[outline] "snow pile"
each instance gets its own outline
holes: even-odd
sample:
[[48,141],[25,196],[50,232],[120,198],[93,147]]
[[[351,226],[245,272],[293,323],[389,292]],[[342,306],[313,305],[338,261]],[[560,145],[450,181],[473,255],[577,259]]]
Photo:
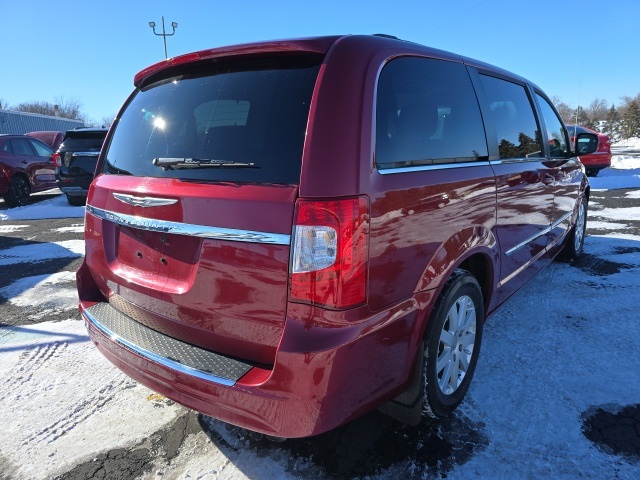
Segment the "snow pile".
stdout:
[[633,137],[628,139],[622,140],[611,145],[613,155],[611,165],[611,169],[640,169],[640,137]]
[[611,167],[601,170],[597,177],[590,177],[589,181],[592,189],[596,190],[617,189],[640,188],[640,138],[630,138],[612,145],[612,149],[613,153],[620,152],[620,154],[613,154],[611,162]]

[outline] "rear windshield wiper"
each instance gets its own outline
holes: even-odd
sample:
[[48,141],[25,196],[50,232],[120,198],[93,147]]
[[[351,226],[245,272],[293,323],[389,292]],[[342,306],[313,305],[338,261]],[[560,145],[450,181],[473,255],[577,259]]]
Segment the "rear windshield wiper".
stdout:
[[229,160],[206,159],[192,158],[182,158],[160,157],[152,159],[152,164],[161,167],[165,170],[172,169],[207,168],[259,168],[261,168],[254,163],[237,162]]

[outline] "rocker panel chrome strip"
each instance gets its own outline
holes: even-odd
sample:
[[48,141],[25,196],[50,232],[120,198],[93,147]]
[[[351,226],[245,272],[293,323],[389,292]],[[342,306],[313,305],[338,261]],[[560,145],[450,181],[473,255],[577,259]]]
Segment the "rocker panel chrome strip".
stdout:
[[555,228],[564,221],[571,216],[573,212],[569,212],[537,234],[530,237],[505,252],[507,256],[511,255],[516,251],[532,242],[538,238],[546,234]]

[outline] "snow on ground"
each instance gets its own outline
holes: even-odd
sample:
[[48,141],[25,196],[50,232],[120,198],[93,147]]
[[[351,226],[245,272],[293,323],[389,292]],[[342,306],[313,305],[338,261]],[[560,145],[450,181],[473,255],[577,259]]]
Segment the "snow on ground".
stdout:
[[609,275],[591,275],[576,267],[564,264],[555,264],[545,270],[487,323],[481,356],[468,401],[463,402],[461,412],[476,421],[484,422],[490,443],[486,450],[478,453],[466,464],[452,471],[460,478],[564,478],[614,478],[637,479],[640,474],[639,466],[599,451],[582,433],[581,417],[593,407],[616,404],[621,406],[640,403],[640,360],[635,339],[640,332],[637,314],[640,271],[640,237],[614,234],[609,236],[588,236],[584,252],[621,266],[619,272]]
[[69,227],[63,227],[52,230],[60,233],[83,233],[84,229],[84,225],[82,224],[75,224]]
[[0,478],[44,479],[71,469],[74,464],[94,452],[104,451],[143,440],[159,428],[174,419],[179,412],[177,408],[164,408],[164,403],[149,391],[124,375],[106,360],[89,340],[82,322],[69,320],[56,323],[49,322],[27,327],[2,327],[6,332],[0,339],[0,411],[2,415],[0,454],[8,463],[0,473]]
[[612,152],[633,152],[628,154],[615,154],[612,158],[611,167],[600,171],[599,176],[590,178],[591,187],[595,190],[631,188],[640,188],[640,157],[638,154],[640,151],[640,138],[630,138],[612,145]]
[[28,225],[0,225],[0,234],[5,233],[9,233],[21,230],[25,228],[28,228]]
[[39,305],[36,314],[26,314],[30,320],[36,320],[54,314],[70,311],[75,312],[77,308],[78,298],[75,280],[75,273],[65,271],[47,275],[42,275],[23,278],[5,287],[0,289],[0,297],[8,299],[9,303],[18,307],[28,307],[32,305]]
[[57,258],[79,257],[84,255],[85,249],[84,240],[69,240],[58,242],[20,245],[0,251],[0,266],[24,263],[35,263]]
[[[582,434],[582,417],[594,408],[606,405],[616,408],[640,402],[640,358],[636,341],[640,334],[637,311],[640,282],[640,236],[615,232],[587,236],[584,253],[607,267],[604,273],[555,262],[493,316],[486,326],[478,368],[468,395],[455,416],[484,440],[476,445],[453,445],[474,451],[469,460],[442,472],[448,478],[472,478],[637,479],[640,475],[639,461],[605,453]],[[0,478],[46,479],[70,470],[76,464],[113,448],[130,448],[172,422],[185,409],[163,399],[122,374],[105,359],[90,342],[82,322],[68,320],[25,327],[0,327],[0,467]],[[327,477],[312,457],[292,460],[285,444],[260,451],[248,440],[248,432],[208,419],[209,428],[222,440],[216,442],[202,433],[193,435],[170,465],[150,473],[143,478],[229,479]],[[0,289],[0,299],[34,312],[51,309],[71,314],[76,305],[72,274],[67,272],[25,278]],[[55,243],[24,245],[0,251],[0,265],[12,265],[36,259],[83,255],[81,240]],[[82,207],[69,207],[63,195],[36,205],[0,212],[0,221],[84,215]],[[640,165],[617,157],[611,167],[590,180],[594,189],[640,187]],[[373,479],[426,478],[425,466],[411,456],[367,477]],[[597,216],[624,220],[640,218],[640,204],[637,208],[597,210]],[[606,231],[626,224],[590,220],[588,225]],[[291,461],[305,466],[303,475],[292,472]],[[628,192],[630,198],[640,198],[640,192]]]
[[47,219],[58,218],[84,217],[85,207],[74,207],[69,205],[64,195],[59,195],[51,199],[45,200],[35,204],[0,211],[0,221],[7,220],[9,221],[20,220]]

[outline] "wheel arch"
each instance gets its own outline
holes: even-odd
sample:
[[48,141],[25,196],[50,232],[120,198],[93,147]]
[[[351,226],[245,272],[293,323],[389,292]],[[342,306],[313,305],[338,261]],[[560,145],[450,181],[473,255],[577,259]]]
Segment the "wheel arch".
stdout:
[[496,287],[496,277],[495,272],[498,268],[499,257],[498,244],[497,240],[493,233],[485,227],[477,226],[466,228],[458,232],[448,240],[442,244],[425,269],[415,292],[436,289],[436,298],[440,295],[445,284],[456,269],[461,268],[470,272],[476,279],[481,287],[486,312],[488,312],[491,300]]
[[9,183],[15,178],[20,177],[24,178],[27,182],[29,186],[30,191],[32,191],[32,182],[30,177],[29,176],[27,171],[23,169],[14,169],[14,170],[13,174],[9,177]]

